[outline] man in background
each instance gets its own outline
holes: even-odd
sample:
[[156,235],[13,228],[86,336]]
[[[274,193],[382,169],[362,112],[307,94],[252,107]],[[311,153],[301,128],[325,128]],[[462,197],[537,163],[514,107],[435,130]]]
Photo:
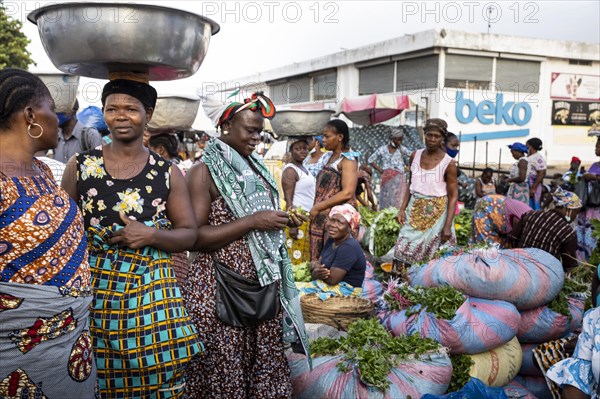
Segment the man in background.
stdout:
[[81,152],[88,151],[102,144],[102,137],[98,131],[92,127],[87,127],[78,121],[76,116],[79,106],[77,99],[72,110],[67,113],[57,113],[59,121],[58,145],[54,151],[54,159],[59,161],[65,163],[74,155]]

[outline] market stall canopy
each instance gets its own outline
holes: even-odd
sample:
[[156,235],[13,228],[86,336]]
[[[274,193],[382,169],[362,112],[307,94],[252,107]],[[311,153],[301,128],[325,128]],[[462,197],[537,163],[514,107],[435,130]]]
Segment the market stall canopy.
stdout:
[[[28,14],[28,20],[37,25],[43,46],[50,59],[59,70],[66,73],[100,79],[113,79],[112,74],[123,72],[134,72],[144,74],[152,81],[181,79],[192,75],[197,72],[207,53],[211,36],[219,31],[219,25],[210,19],[193,13],[161,6],[130,3],[79,3],[52,4],[37,9]],[[135,20],[127,20],[127,16],[135,16]]]
[[373,94],[358,97],[344,98],[339,104],[334,115],[337,116],[343,114],[353,122],[359,125],[372,125],[386,121],[398,115],[404,110],[414,106],[408,96],[400,95],[391,95]]

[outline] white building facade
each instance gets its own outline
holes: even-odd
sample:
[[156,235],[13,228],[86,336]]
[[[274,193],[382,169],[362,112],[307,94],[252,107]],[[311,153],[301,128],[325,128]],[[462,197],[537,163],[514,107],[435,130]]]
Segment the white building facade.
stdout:
[[[440,29],[404,36],[363,47],[341,52],[226,82],[218,91],[229,91],[241,87],[248,90],[262,90],[272,98],[279,109],[334,109],[343,98],[375,93],[408,95],[417,106],[389,123],[421,124],[423,117],[438,117],[447,120],[450,130],[461,136],[460,164],[497,165],[499,160],[505,165],[515,162],[506,146],[516,141],[523,142],[532,137],[541,138],[544,144],[543,154],[551,165],[566,165],[574,155],[581,158],[585,167],[598,160],[594,153],[595,139],[586,135],[593,122],[600,123],[600,44],[594,44],[464,32]],[[420,120],[414,122],[417,109]]]

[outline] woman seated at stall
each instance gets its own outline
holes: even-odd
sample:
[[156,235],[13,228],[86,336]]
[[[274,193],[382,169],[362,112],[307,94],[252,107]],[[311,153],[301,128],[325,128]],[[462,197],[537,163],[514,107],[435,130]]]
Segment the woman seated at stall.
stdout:
[[557,188],[552,194],[555,208],[551,210],[544,210],[527,212],[522,218],[520,222],[515,225],[510,235],[516,248],[538,248],[551,254],[561,261],[565,270],[576,267],[578,263],[576,256],[577,244],[577,237],[571,222],[575,220],[581,207],[581,201],[576,194]]
[[477,179],[475,187],[475,191],[477,199],[487,196],[496,194],[496,187],[495,183],[493,179],[493,169],[489,168],[484,168],[482,175]]
[[511,248],[509,234],[512,230],[513,225],[519,221],[523,215],[532,210],[528,205],[520,201],[500,195],[486,195],[478,200],[475,206],[471,236],[469,242],[471,244],[487,243],[490,244],[499,244],[501,248]]
[[296,283],[302,294],[318,293],[322,300],[332,296],[361,296],[366,267],[366,259],[358,241],[353,237],[352,232],[357,230],[360,220],[360,215],[352,205],[344,204],[332,208],[328,216],[327,228],[328,238],[324,245],[320,260],[311,262],[311,274],[314,281],[306,283]]

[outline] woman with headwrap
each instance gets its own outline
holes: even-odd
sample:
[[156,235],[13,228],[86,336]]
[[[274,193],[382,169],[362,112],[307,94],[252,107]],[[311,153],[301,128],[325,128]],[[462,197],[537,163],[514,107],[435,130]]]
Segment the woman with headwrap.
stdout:
[[328,238],[323,249],[320,260],[311,262],[311,274],[314,281],[306,283],[296,283],[303,294],[309,294],[316,293],[324,300],[332,296],[361,296],[366,267],[366,259],[359,242],[353,237],[353,232],[358,230],[360,222],[360,215],[354,207],[348,204],[332,207],[327,224]]
[[537,210],[541,210],[541,199],[543,179],[546,174],[546,162],[540,152],[542,149],[542,141],[538,138],[530,138],[526,143],[528,155],[529,169],[528,179],[529,187],[529,204],[532,209]]
[[324,147],[329,151],[319,159],[319,167],[320,171],[317,177],[316,186],[315,202],[310,212],[311,221],[310,226],[310,243],[311,261],[315,261],[320,258],[326,236],[326,223],[330,209],[334,206],[347,203],[355,207],[357,206],[355,194],[358,180],[358,157],[360,153],[350,151],[350,138],[348,126],[344,121],[337,119],[329,122],[324,126],[323,141]]
[[411,170],[410,189],[406,191],[398,212],[398,218],[401,228],[396,246],[394,255],[396,267],[399,268],[429,260],[444,242],[453,245],[456,241],[453,221],[458,194],[457,183],[457,167],[454,161],[442,147],[447,131],[447,124],[444,120],[435,118],[427,120],[424,130],[425,134],[425,149],[415,151],[410,157]]
[[[290,138],[288,141],[288,151],[291,155],[291,161],[284,166],[281,180],[286,207],[286,211],[298,210],[299,209],[304,212],[308,212],[314,203],[315,191],[315,179],[302,164],[303,160],[308,156],[308,146],[306,138]],[[308,232],[308,227],[309,223],[304,223],[298,227],[291,227],[287,229],[288,238],[286,242],[289,253],[293,264],[299,264],[309,260],[310,256],[310,244]]]
[[381,187],[379,195],[379,209],[382,210],[389,207],[399,207],[406,188],[406,171],[404,157],[408,157],[412,154],[406,147],[402,145],[404,134],[403,128],[392,128],[389,143],[380,147],[368,158],[368,162],[381,176]]
[[323,138],[322,134],[317,136],[311,137],[308,140],[309,157],[308,155],[303,162],[303,165],[309,172],[312,175],[316,178],[320,170],[320,165],[319,160],[324,154],[322,150],[323,146]]
[[557,188],[552,194],[555,209],[531,211],[524,214],[519,223],[515,224],[510,235],[516,248],[537,248],[549,253],[561,261],[565,270],[578,266],[576,255],[577,245],[577,237],[572,225],[581,207],[580,199],[576,194]]
[[86,238],[83,226],[83,218],[75,202],[57,184],[49,167],[34,157],[35,152],[55,147],[58,139],[58,122],[52,97],[48,89],[38,77],[26,71],[8,68],[0,70],[0,354],[0,398],[37,398],[60,399],[71,397],[95,399],[96,372],[89,331],[89,308],[92,298]]
[[71,157],[62,182],[63,187],[81,206],[88,235],[90,260],[95,298],[91,308],[92,334],[102,398],[182,398],[186,364],[203,349],[195,328],[185,309],[172,265],[171,252],[181,252],[191,247],[196,239],[193,213],[186,184],[179,169],[142,145],[144,128],[151,117],[156,101],[156,90],[146,83],[118,78],[105,84],[102,95],[104,118],[112,134],[112,142],[102,147]]
[[[243,103],[223,103],[207,97],[203,102],[205,112],[221,132],[220,138],[211,139],[199,163],[191,168],[187,176],[196,217],[198,237],[194,247],[199,253],[191,266],[185,290],[186,303],[206,348],[206,354],[193,362],[188,369],[187,395],[191,398],[290,398],[292,394],[290,371],[284,351],[284,342],[293,343],[299,338],[308,350],[300,305],[299,294],[295,286],[283,230],[286,226],[295,227],[301,223],[292,215],[280,210],[277,185],[261,158],[255,153],[266,118],[271,119],[276,112],[273,103],[261,93],[255,93]],[[222,317],[217,315],[217,289],[216,269],[212,262],[217,262],[234,273],[265,287],[278,284],[281,309],[273,318],[265,319],[252,326],[236,327],[224,322]]]

